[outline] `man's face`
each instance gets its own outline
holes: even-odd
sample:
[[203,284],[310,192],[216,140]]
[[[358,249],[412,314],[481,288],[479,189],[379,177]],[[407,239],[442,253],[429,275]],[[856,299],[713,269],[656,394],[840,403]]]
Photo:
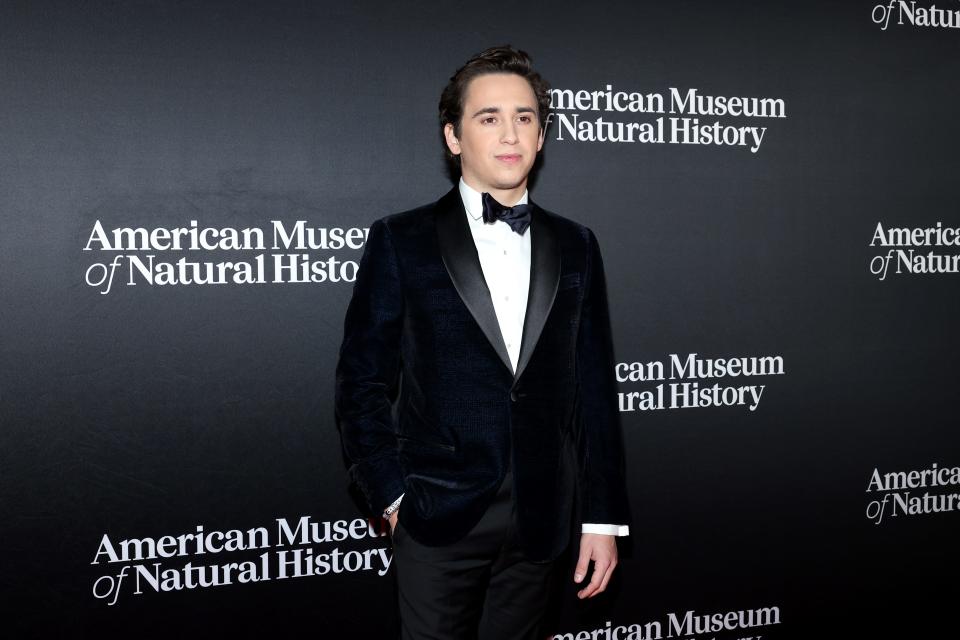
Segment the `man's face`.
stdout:
[[453,125],[448,123],[443,130],[450,153],[460,156],[462,175],[468,185],[481,192],[488,192],[505,205],[511,205],[521,196],[526,186],[527,176],[543,143],[543,135],[539,120],[535,95],[528,81],[519,75],[507,73],[492,73],[476,77],[467,85],[459,136],[455,135]]

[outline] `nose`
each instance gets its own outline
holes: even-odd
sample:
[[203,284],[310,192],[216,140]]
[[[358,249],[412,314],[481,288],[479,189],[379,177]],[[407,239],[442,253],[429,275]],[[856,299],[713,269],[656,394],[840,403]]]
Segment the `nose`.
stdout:
[[516,123],[512,121],[507,121],[504,125],[501,137],[501,142],[508,144],[515,144],[517,141]]

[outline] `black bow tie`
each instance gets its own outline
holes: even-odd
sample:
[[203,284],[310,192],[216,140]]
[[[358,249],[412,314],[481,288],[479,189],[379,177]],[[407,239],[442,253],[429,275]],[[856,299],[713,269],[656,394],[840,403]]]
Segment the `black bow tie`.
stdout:
[[511,207],[506,207],[499,203],[487,192],[482,193],[483,213],[483,222],[492,224],[498,220],[502,220],[508,224],[514,232],[522,235],[530,224],[532,208],[531,204],[522,204]]

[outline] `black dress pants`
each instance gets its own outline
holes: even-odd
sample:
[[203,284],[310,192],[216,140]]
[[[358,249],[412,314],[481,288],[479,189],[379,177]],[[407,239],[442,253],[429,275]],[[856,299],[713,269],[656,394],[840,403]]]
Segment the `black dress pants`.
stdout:
[[402,640],[532,640],[542,638],[541,625],[547,608],[550,582],[555,562],[537,563],[526,560],[517,544],[513,513],[512,473],[508,472],[493,502],[481,519],[465,538],[451,545],[434,547],[423,545],[408,536],[399,522],[393,534],[393,564],[397,576]]

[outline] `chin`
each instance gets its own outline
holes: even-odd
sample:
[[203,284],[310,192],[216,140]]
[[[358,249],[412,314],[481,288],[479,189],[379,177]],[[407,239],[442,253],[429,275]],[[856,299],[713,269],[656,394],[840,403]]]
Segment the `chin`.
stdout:
[[525,168],[521,171],[511,172],[509,175],[501,177],[497,184],[497,188],[502,189],[512,189],[521,186],[527,178],[529,174],[529,168]]
[[498,190],[508,191],[519,187],[523,184],[523,180],[521,178],[520,180],[506,181],[498,182],[493,184],[493,187]]

